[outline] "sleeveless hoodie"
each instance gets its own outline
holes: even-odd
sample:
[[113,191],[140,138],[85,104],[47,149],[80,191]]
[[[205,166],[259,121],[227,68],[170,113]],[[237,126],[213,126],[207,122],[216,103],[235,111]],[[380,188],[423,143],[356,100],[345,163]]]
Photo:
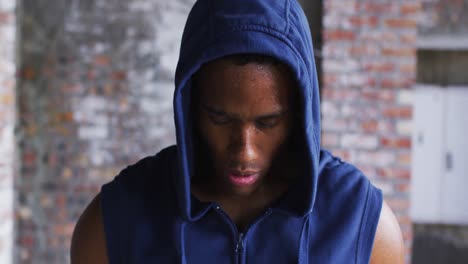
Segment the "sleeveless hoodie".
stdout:
[[[330,264],[369,263],[375,234],[382,204],[382,193],[356,168],[320,148],[320,111],[319,90],[309,26],[301,8],[295,0],[198,0],[191,10],[184,31],[175,79],[174,106],[177,145],[166,148],[154,156],[148,157],[125,169],[111,182],[103,185],[101,192],[102,211],[108,258],[111,264],[122,263],[296,263],[302,264],[311,263]],[[304,150],[302,173],[279,202],[266,209],[244,232],[240,232],[224,211],[214,202],[201,202],[191,195],[190,182],[194,169],[195,154],[193,148],[192,119],[190,115],[191,77],[204,63],[225,56],[240,53],[262,54],[274,57],[290,67],[300,89],[302,138]]]

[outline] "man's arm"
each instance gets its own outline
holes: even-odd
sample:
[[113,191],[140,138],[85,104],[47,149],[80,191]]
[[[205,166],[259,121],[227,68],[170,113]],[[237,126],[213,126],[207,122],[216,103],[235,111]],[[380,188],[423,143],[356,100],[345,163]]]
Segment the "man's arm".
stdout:
[[71,264],[107,264],[108,262],[104,232],[102,219],[100,194],[98,194],[88,206],[79,219],[74,230],[71,245]]
[[398,223],[393,213],[387,204],[384,201],[382,208],[374,242],[374,244],[371,257],[370,264],[404,264],[404,245],[400,228]]

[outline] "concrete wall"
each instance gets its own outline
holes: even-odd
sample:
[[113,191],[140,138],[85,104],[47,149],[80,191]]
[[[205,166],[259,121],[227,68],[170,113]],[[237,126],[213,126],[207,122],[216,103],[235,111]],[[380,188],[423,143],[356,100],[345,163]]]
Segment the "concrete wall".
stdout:
[[18,141],[21,149],[20,172],[17,183],[17,208],[16,263],[69,263],[68,253],[71,235],[79,215],[104,183],[109,181],[124,167],[175,142],[172,111],[173,75],[177,60],[179,43],[186,17],[194,1],[188,0],[168,1],[146,0],[116,1],[90,0],[67,0],[59,1],[39,0],[23,0],[20,20],[22,41],[19,46],[21,56],[18,88],[19,116]]
[[423,264],[427,263],[436,264],[444,264],[448,263],[453,264],[464,264],[468,263],[468,228],[461,226],[427,225],[419,224],[414,227],[414,237],[413,260],[413,264]]
[[422,10],[421,17],[419,20],[419,32],[420,36],[442,35],[449,36],[456,36],[460,34],[466,36],[468,35],[468,18],[467,14],[468,10],[468,0],[421,0]]
[[11,263],[13,254],[14,228],[13,198],[14,188],[15,160],[15,146],[14,135],[16,102],[15,97],[16,78],[15,74],[16,64],[16,12],[15,14],[16,1],[12,0],[2,0],[0,3],[0,263]]

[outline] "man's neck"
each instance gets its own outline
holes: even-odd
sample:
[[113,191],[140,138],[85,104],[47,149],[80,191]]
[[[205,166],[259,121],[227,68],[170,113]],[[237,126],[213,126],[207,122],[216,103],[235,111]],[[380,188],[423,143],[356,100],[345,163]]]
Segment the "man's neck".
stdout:
[[289,184],[285,182],[281,182],[272,180],[264,183],[253,191],[252,193],[242,195],[224,191],[224,189],[213,181],[205,182],[197,182],[191,185],[192,194],[198,199],[205,202],[215,202],[219,204],[223,211],[224,210],[241,231],[245,229],[260,215],[287,191]]

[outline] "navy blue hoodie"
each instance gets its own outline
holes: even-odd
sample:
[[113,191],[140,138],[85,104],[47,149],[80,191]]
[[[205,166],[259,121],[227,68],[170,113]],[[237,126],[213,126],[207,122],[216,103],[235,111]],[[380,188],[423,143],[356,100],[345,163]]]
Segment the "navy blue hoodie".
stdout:
[[[177,146],[172,146],[125,169],[111,182],[102,187],[102,210],[108,255],[110,263],[334,263],[368,263],[382,204],[382,195],[359,170],[335,157],[320,148],[320,106],[318,85],[309,26],[301,8],[295,0],[198,0],[189,15],[185,28],[175,77],[174,114],[177,135]],[[240,53],[256,53],[274,57],[290,67],[299,86],[302,110],[303,171],[296,182],[277,204],[271,206],[242,233],[216,203],[201,202],[191,195],[190,183],[194,170],[195,155],[190,111],[191,89],[191,78],[204,63],[226,56]]]

